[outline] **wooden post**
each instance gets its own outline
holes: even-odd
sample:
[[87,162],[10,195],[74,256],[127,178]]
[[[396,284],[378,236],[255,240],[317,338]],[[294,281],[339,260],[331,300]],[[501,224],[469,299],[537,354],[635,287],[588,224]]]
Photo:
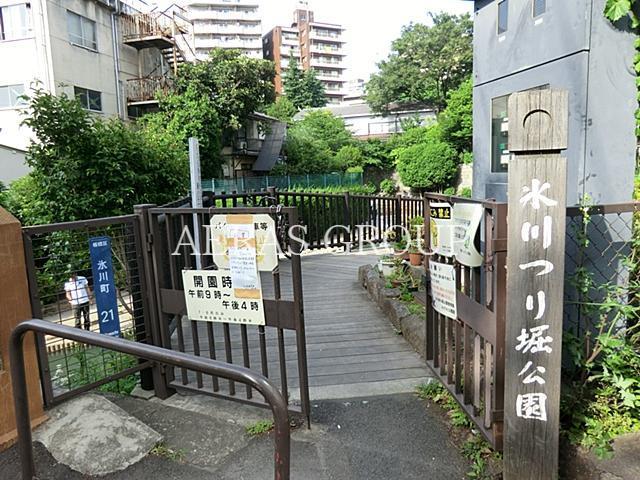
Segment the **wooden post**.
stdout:
[[567,148],[568,95],[566,91],[541,90],[515,93],[509,99],[509,150],[516,156],[510,161],[508,179],[508,232],[505,367],[505,401],[504,480],[557,479],[558,463],[559,411],[563,302],[566,199],[566,159],[560,156],[559,151]]
[[[32,315],[21,227],[20,223],[0,206],[0,249],[2,261],[0,261],[0,452],[15,441],[17,433],[11,382],[9,371],[9,337],[14,328],[22,321],[30,319]],[[25,351],[27,380],[29,392],[29,409],[33,427],[46,419],[42,406],[42,401],[40,393],[39,371],[35,353],[35,345],[31,333],[25,343]]]

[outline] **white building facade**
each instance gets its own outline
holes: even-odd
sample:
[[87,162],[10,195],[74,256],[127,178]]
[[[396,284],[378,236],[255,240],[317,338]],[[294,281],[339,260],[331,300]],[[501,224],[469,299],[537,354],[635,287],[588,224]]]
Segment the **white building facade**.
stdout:
[[[77,98],[87,110],[98,116],[127,118],[140,108],[154,103],[153,96],[160,83],[158,79],[170,72],[170,62],[163,50],[172,45],[173,40],[168,38],[170,20],[166,20],[162,29],[158,12],[154,16],[144,15],[130,6],[138,6],[136,0],[129,0],[125,3],[118,0],[0,0],[0,77],[0,144],[7,151],[24,152],[32,141],[32,133],[22,124],[26,111],[26,101],[20,96],[29,94],[34,87]],[[19,165],[0,165],[0,172],[25,172]],[[24,155],[2,155],[0,159],[3,163],[21,160]],[[16,178],[15,174],[0,174],[0,179],[5,184]],[[137,43],[136,29],[153,43]]]
[[187,0],[180,3],[186,9],[186,14],[193,24],[196,56],[200,59],[206,59],[212,48],[236,49],[253,58],[262,58],[262,31],[259,0]]

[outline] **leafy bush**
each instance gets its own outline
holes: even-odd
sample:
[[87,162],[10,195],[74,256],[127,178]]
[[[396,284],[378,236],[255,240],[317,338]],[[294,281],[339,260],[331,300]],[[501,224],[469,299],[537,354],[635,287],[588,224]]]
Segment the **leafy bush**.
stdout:
[[32,129],[38,141],[31,144],[27,153],[27,162],[32,169],[30,176],[16,185],[13,198],[22,200],[22,204],[13,206],[25,223],[69,221],[127,214],[131,212],[133,205],[140,203],[164,203],[174,199],[185,192],[188,167],[185,151],[176,147],[172,138],[159,135],[147,136],[144,130],[131,128],[119,120],[103,120],[93,116],[81,107],[79,102],[64,95],[58,97],[38,88],[30,99],[29,114],[24,123]]
[[380,189],[380,192],[386,195],[394,195],[397,191],[397,187],[394,181],[390,179],[385,179],[381,181],[379,189]]
[[473,88],[471,76],[455,90],[450,93],[447,100],[447,106],[438,119],[442,132],[442,139],[450,144],[460,153],[467,153],[472,150],[473,122],[473,113],[472,94]]
[[397,169],[403,184],[412,188],[423,190],[439,191],[451,185],[457,176],[457,162],[458,156],[454,148],[440,139],[438,127],[434,125],[430,127],[420,136],[421,140],[411,146],[397,149]]
[[362,168],[365,159],[362,151],[358,147],[354,145],[349,144],[345,145],[338,150],[335,157],[336,164],[344,168],[357,167]]

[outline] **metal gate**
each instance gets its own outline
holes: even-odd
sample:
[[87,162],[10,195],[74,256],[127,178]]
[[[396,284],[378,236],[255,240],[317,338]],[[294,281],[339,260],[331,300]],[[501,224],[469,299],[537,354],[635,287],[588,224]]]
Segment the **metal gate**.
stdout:
[[[23,238],[33,316],[61,325],[73,326],[77,322],[73,309],[65,297],[65,284],[73,274],[86,277],[90,285],[94,285],[89,256],[89,238],[109,235],[112,245],[113,269],[118,300],[117,307],[123,337],[142,343],[151,343],[147,284],[141,274],[143,270],[143,244],[139,218],[136,214],[116,217],[36,226],[23,228]],[[37,351],[44,403],[48,407],[81,393],[102,386],[120,391],[132,387],[134,373],[141,372],[141,384],[146,388],[153,388],[151,362],[140,362],[134,357],[43,334],[36,334]],[[90,331],[99,332],[96,306],[91,305],[88,315]]]
[[[186,226],[193,234],[194,216],[198,220],[200,251],[207,252],[207,227],[213,214],[274,214],[273,208],[168,208],[144,207],[142,212],[147,246],[146,277],[152,282],[155,299],[151,314],[158,321],[151,327],[154,344],[167,348],[237,364],[254,369],[280,384],[283,395],[288,401],[290,411],[304,414],[309,419],[310,411],[300,256],[295,254],[301,250],[302,244],[293,241],[291,259],[284,261],[271,273],[261,272],[266,326],[257,326],[192,321],[187,319],[181,271],[196,268],[195,256],[186,248],[178,248],[179,239]],[[166,385],[171,389],[189,390],[260,406],[268,407],[261,395],[248,386],[239,391],[233,381],[224,381],[182,368],[169,368],[162,372]],[[297,208],[283,207],[279,214],[287,216],[287,225],[298,225]],[[201,255],[202,269],[215,269],[212,255]]]
[[429,258],[437,262],[455,265],[457,290],[457,319],[453,320],[433,310],[430,288],[427,288],[426,329],[427,344],[426,349],[427,364],[490,443],[498,450],[502,450],[504,393],[506,288],[507,227],[506,223],[507,205],[489,200],[480,202],[428,193],[425,197],[425,239],[428,252],[430,248],[429,222],[430,202],[458,203],[463,202],[483,205],[483,247],[484,265],[474,268],[459,264],[451,258],[440,255],[433,255]]

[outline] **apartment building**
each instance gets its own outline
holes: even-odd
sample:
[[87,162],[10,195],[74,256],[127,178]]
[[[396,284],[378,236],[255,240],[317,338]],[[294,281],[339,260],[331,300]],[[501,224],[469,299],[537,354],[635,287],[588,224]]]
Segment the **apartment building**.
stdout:
[[347,94],[345,74],[346,69],[345,58],[345,42],[343,38],[344,29],[341,25],[319,22],[315,21],[315,13],[302,3],[294,12],[294,18],[291,27],[277,26],[264,36],[262,43],[264,58],[274,61],[276,68],[276,90],[280,95],[283,91],[283,83],[282,79],[290,61],[293,57],[302,69],[306,70],[313,69],[324,86],[328,102],[332,104],[341,103]]
[[32,139],[31,131],[20,124],[24,117],[26,103],[21,96],[29,93],[32,87],[37,86],[51,92],[78,98],[87,110],[99,116],[117,116],[124,119],[136,116],[146,109],[153,108],[156,103],[154,96],[156,91],[166,85],[172,68],[189,55],[185,46],[189,37],[187,18],[181,19],[174,14],[168,15],[162,12],[144,13],[136,8],[144,8],[146,4],[137,0],[0,0],[0,80],[0,146],[5,154],[0,155],[0,180],[6,183],[25,172],[23,163],[24,153]]
[[242,51],[247,55],[253,58],[262,58],[262,46],[261,42],[262,32],[260,12],[260,0],[186,0],[181,3],[194,27],[195,47],[196,56],[200,59],[205,59],[213,48],[237,49]]
[[615,26],[603,16],[606,0],[476,0],[474,28],[474,168],[473,193],[476,198],[495,198],[502,201],[506,200],[508,171],[511,155],[508,149],[509,133],[508,99],[511,93],[525,90],[551,88],[569,90],[569,145],[565,154],[568,160],[567,203],[574,206],[587,194],[595,204],[629,201],[632,197],[636,150],[635,119],[637,88],[633,66],[635,36],[630,27],[623,22]]

